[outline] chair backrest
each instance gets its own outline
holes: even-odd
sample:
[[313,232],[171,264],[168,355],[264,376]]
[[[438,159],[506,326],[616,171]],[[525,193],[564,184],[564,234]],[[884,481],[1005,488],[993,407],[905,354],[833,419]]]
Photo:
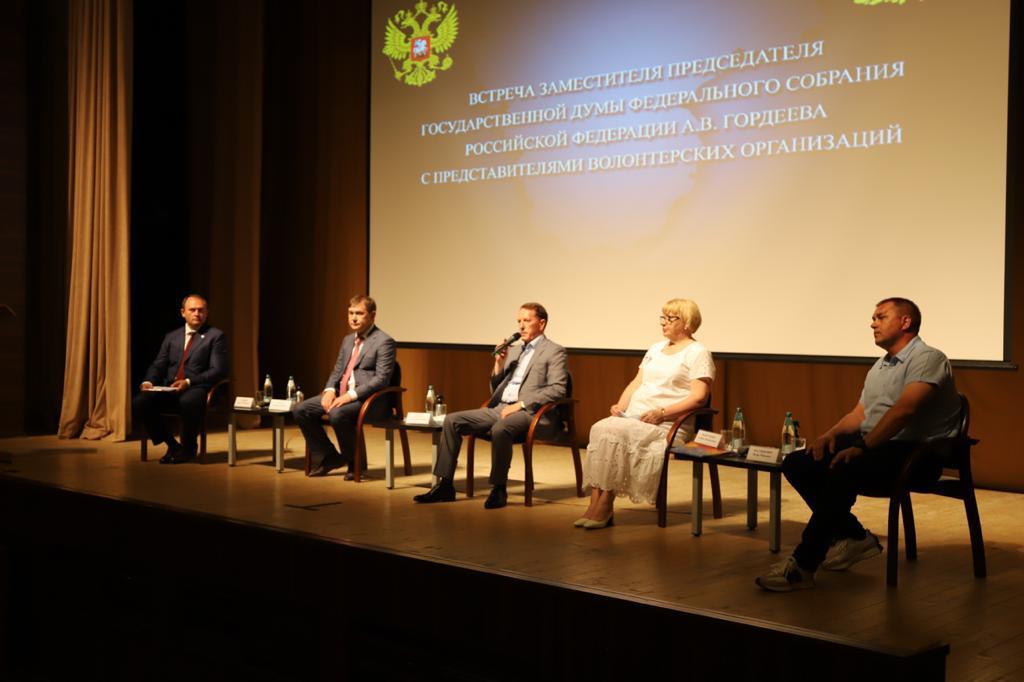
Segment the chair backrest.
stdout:
[[970,439],[969,431],[970,425],[970,407],[968,399],[964,394],[960,393],[959,396],[961,408],[959,430],[958,435],[962,438]]
[[[572,405],[568,404],[562,404],[564,405],[559,405],[557,409],[561,423],[561,427],[563,431],[567,431],[569,427],[569,422],[572,415]],[[567,375],[566,398],[573,398],[573,381],[571,373],[567,371]]]
[[[403,417],[402,402],[402,396],[401,392],[394,392],[389,397],[388,404],[392,417],[396,414]],[[400,363],[396,360],[394,365],[389,387],[400,387],[402,378]]]
[[[695,432],[700,430],[713,431],[713,421],[716,411],[705,411],[696,413],[694,421]],[[709,409],[711,405],[711,395],[710,392],[700,409],[705,410]]]
[[943,460],[943,467],[959,469],[961,477],[970,477],[970,466],[971,446],[978,442],[970,436],[970,405],[966,396],[960,392],[960,416],[958,434],[952,441],[952,447],[941,451],[940,456]]

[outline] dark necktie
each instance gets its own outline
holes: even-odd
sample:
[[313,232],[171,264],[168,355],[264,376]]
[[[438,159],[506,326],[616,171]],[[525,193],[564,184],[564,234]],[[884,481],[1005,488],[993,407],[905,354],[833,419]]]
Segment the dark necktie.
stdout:
[[175,381],[180,381],[185,379],[185,364],[189,354],[194,337],[197,332],[190,330],[187,333],[187,338],[182,358],[175,376]]

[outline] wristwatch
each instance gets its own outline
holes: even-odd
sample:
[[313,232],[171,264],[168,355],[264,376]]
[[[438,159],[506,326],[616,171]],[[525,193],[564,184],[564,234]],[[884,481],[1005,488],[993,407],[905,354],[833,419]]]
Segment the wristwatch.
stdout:
[[525,403],[526,402],[520,401],[519,404],[522,410],[525,411],[527,410],[527,407]]

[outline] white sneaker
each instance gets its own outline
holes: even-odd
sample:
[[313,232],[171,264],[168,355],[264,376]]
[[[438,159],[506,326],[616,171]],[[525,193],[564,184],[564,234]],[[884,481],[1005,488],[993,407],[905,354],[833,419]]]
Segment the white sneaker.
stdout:
[[794,557],[790,556],[787,560],[772,566],[769,572],[755,579],[756,584],[766,590],[778,592],[786,592],[815,587],[814,573],[805,571],[799,567]]
[[838,541],[830,547],[825,559],[821,565],[824,569],[834,571],[842,571],[846,570],[858,562],[881,554],[883,548],[878,538],[871,531],[866,531],[865,539],[859,540],[845,538]]

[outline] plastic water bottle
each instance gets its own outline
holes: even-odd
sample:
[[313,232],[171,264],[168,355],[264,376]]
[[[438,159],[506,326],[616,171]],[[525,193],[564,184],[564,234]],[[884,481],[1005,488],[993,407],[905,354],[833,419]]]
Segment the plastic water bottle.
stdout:
[[425,399],[425,412],[430,415],[433,415],[436,401],[436,395],[434,387],[429,384]]
[[737,406],[732,424],[732,441],[729,448],[737,452],[745,443],[745,426],[744,417],[741,408]]
[[289,376],[287,384],[287,399],[294,403],[297,389],[297,386],[294,380],[294,376]]
[[272,399],[273,395],[273,385],[271,380],[271,376],[267,374],[264,381],[263,390],[263,399],[264,405],[269,405]]
[[305,399],[304,393],[302,392],[301,388],[297,386],[295,394],[295,403],[302,403]]
[[795,447],[796,432],[791,411],[787,411],[782,429],[780,454],[785,455],[794,451]]

